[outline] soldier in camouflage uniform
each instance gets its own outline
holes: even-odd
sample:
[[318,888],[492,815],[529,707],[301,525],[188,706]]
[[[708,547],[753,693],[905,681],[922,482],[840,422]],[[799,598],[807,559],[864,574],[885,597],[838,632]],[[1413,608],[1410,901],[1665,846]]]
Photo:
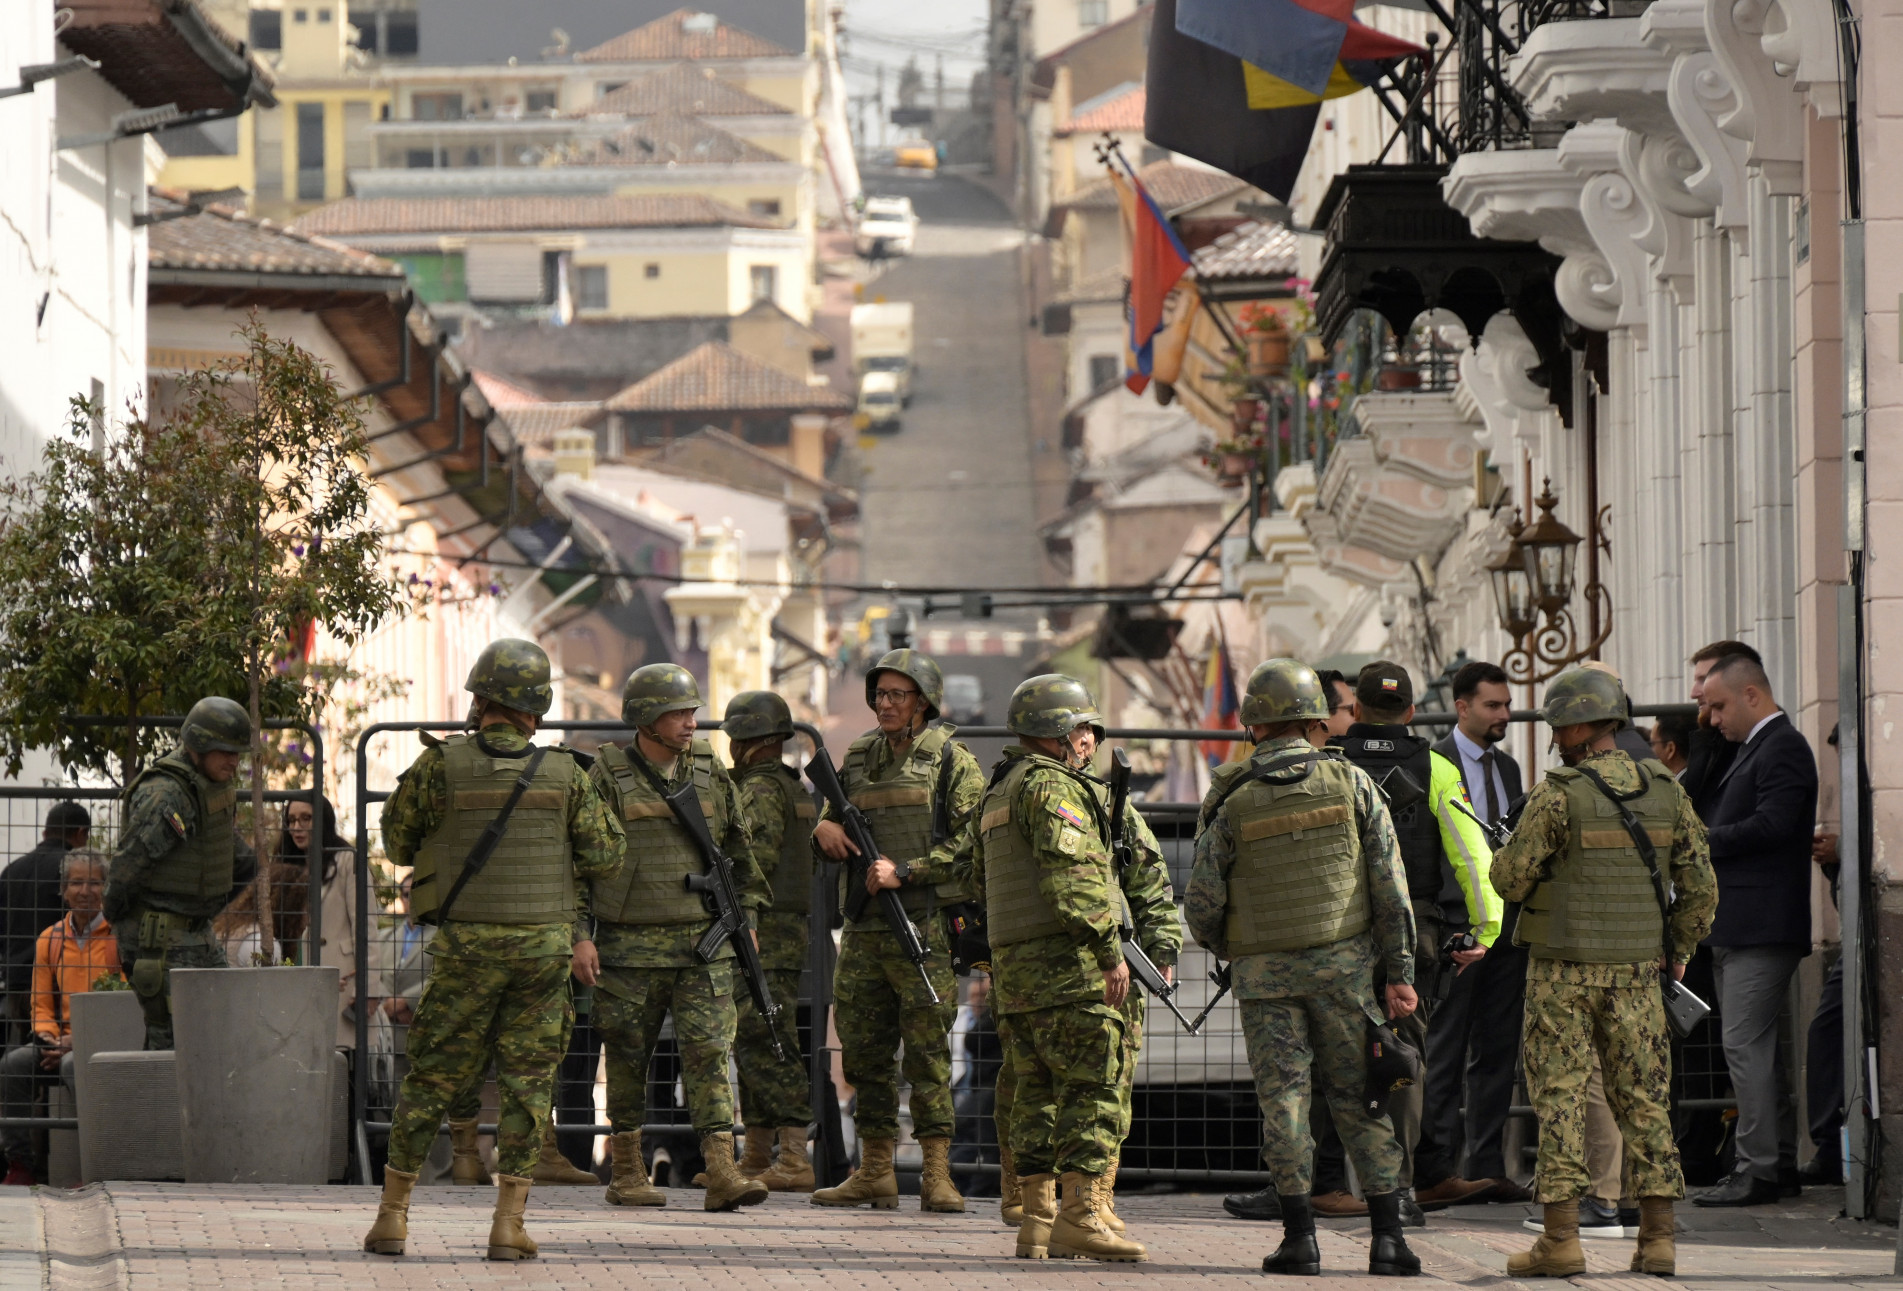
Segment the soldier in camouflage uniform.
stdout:
[[[1641,1224],[1631,1270],[1670,1276],[1675,1268],[1673,1201],[1685,1193],[1669,1112],[1670,1050],[1660,984],[1669,933],[1670,971],[1678,978],[1712,923],[1718,896],[1704,827],[1669,769],[1652,759],[1637,763],[1614,743],[1628,712],[1622,684],[1607,672],[1583,668],[1564,673],[1550,685],[1542,713],[1566,767],[1551,771],[1530,793],[1512,839],[1494,855],[1490,880],[1504,899],[1523,902],[1514,942],[1529,947],[1523,1047],[1526,1084],[1540,1124],[1535,1194],[1544,1207],[1544,1232],[1529,1252],[1508,1258],[1510,1276],[1569,1276],[1586,1268],[1578,1234],[1578,1201],[1590,1185],[1584,1147],[1584,1111],[1594,1052],[1600,1057],[1606,1100],[1624,1139],[1631,1194],[1640,1198]],[[1620,804],[1648,831],[1673,898],[1667,927],[1654,876],[1622,820]]]
[[[971,752],[953,741],[950,725],[933,726],[943,701],[943,678],[935,662],[914,650],[893,650],[866,673],[866,698],[879,727],[851,743],[839,773],[848,798],[863,812],[883,853],[866,870],[867,890],[896,889],[931,955],[928,966],[939,1003],[933,1003],[874,900],[843,932],[833,986],[844,1079],[856,1090],[855,1123],[862,1146],[861,1164],[842,1185],[813,1193],[814,1205],[895,1208],[899,1192],[891,1161],[899,1127],[898,1075],[901,1044],[914,1134],[923,1152],[919,1203],[924,1211],[963,1212],[965,1200],[951,1181],[949,1153],[954,1121],[949,1039],[956,1008],[956,986],[950,963],[950,928],[943,908],[966,900],[967,891],[953,875],[957,836],[974,812],[983,790],[983,776]],[[827,809],[815,831],[815,845],[835,861],[852,856],[851,845]]]
[[1311,1066],[1366,1195],[1371,1224],[1370,1273],[1392,1276],[1418,1275],[1421,1265],[1403,1240],[1400,1176],[1404,1156],[1389,1122],[1370,1116],[1365,1103],[1369,1029],[1385,1020],[1375,1000],[1373,974],[1378,959],[1385,968],[1387,1015],[1400,1017],[1418,1007],[1412,984],[1415,925],[1391,818],[1372,779],[1333,750],[1322,750],[1330,708],[1315,671],[1290,658],[1258,664],[1247,684],[1240,717],[1256,745],[1249,756],[1216,769],[1203,806],[1184,915],[1195,941],[1230,964],[1248,1052],[1264,1117],[1264,1155],[1275,1181],[1285,1232],[1281,1247],[1263,1261],[1263,1272],[1314,1275],[1321,1271],[1310,1193],[1313,1145],[1309,1124]]
[[728,1070],[737,1031],[736,996],[745,991],[732,945],[724,944],[713,962],[703,963],[694,950],[713,922],[701,897],[687,889],[685,879],[706,871],[705,861],[663,795],[692,782],[714,842],[731,858],[741,903],[752,925],[772,902],[733,782],[706,740],[696,737],[695,711],[703,704],[695,678],[677,664],[644,665],[631,674],[624,689],[623,718],[638,734],[626,746],[604,745],[592,772],[595,783],[628,832],[628,862],[620,874],[595,884],[592,893],[603,972],[597,988],[596,1024],[605,1046],[613,1176],[605,1198],[615,1205],[665,1205],[665,1196],[648,1178],[641,1145],[650,1063],[664,1023],[671,1014],[681,1056],[683,1088],[706,1168],[705,1210],[727,1211],[766,1200],[768,1187],[739,1173],[733,1154],[734,1103]]
[[1020,683],[1010,702],[1006,722],[1020,742],[1007,748],[985,794],[974,851],[973,876],[993,951],[990,1000],[1013,1083],[1005,1133],[1017,1169],[1023,1214],[1015,1249],[1021,1258],[1060,1256],[1117,1261],[1147,1261],[1146,1248],[1110,1229],[1101,1213],[1105,1183],[1128,1123],[1121,1099],[1131,1052],[1125,1006],[1131,983],[1120,940],[1121,906],[1109,837],[1109,817],[1097,783],[1075,768],[1071,735],[1079,725],[1101,724],[1087,691],[1074,679],[1049,673]]
[[109,870],[103,910],[115,930],[125,975],[138,997],[145,1017],[147,1051],[173,1048],[169,971],[174,968],[225,967],[228,961],[210,922],[257,873],[256,856],[232,828],[237,789],[232,782],[240,759],[251,747],[251,723],[243,708],[227,698],[200,699],[187,714],[177,747],[140,773],[126,788],[126,825]]
[[[572,1020],[569,977],[592,983],[599,963],[587,930],[587,884],[618,872],[624,852],[624,831],[591,784],[582,757],[560,746],[535,746],[531,739],[553,698],[548,656],[531,641],[503,638],[481,652],[464,686],[473,695],[468,722],[477,732],[434,740],[403,775],[383,809],[380,828],[391,863],[413,867],[412,916],[440,926],[428,949],[435,962],[408,1034],[409,1065],[393,1118],[382,1205],[363,1246],[374,1254],[404,1254],[409,1196],[448,1110],[463,1102],[493,1059],[501,1100],[497,1138],[497,1200],[486,1252],[491,1260],[533,1259],[538,1249],[521,1226],[531,1173],[548,1130],[555,1076]],[[469,876],[466,861],[526,774],[527,782],[485,867]]]
[[[734,1055],[739,1074],[747,1141],[739,1170],[775,1191],[812,1191],[815,1179],[807,1147],[807,1126],[812,1120],[809,1079],[796,1041],[800,980],[807,955],[813,865],[811,838],[817,811],[797,772],[782,762],[785,742],[793,737],[792,716],[785,699],[767,690],[736,694],[727,707],[722,726],[731,743],[735,784],[748,820],[756,861],[773,893],[773,905],[759,916],[759,949],[774,1000],[781,1006],[784,1060],[774,1053],[766,1024],[748,996],[741,999]],[[777,1137],[778,1158],[770,1158]]]

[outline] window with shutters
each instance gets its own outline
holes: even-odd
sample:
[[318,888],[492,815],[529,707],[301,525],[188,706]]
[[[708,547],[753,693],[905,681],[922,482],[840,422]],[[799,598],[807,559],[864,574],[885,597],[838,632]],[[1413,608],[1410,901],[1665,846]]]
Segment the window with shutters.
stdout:
[[254,160],[256,176],[256,198],[262,202],[277,202],[283,197],[283,114],[281,109],[270,109],[259,107],[252,110],[254,134]]
[[412,119],[426,121],[451,121],[463,119],[463,96],[459,93],[440,93],[416,94],[411,98]]
[[325,196],[325,106],[321,103],[297,103],[296,108],[296,148],[297,198],[301,201],[322,201]]
[[576,306],[582,310],[606,310],[609,305],[609,290],[608,267],[604,265],[581,265],[576,272]]
[[777,290],[777,267],[770,265],[754,265],[749,268],[750,282],[750,301],[757,302],[763,300],[771,301],[775,298]]
[[538,303],[545,299],[544,256],[541,247],[529,242],[471,242],[464,252],[466,286],[470,301],[506,303]]

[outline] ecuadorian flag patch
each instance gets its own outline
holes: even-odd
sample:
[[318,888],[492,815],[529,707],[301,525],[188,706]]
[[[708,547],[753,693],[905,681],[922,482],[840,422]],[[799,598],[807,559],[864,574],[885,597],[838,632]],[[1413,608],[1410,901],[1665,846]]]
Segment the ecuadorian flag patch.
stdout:
[[1086,828],[1086,821],[1079,809],[1066,801],[1059,801],[1054,808],[1055,814],[1080,829]]

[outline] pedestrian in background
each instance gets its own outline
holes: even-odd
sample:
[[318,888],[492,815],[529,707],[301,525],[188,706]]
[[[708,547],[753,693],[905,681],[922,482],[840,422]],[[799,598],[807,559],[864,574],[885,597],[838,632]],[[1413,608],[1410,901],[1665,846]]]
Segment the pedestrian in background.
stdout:
[[69,850],[87,846],[92,821],[86,807],[71,801],[56,803],[47,813],[40,842],[0,871],[0,975],[0,1047],[24,1042],[31,1029],[33,1010],[29,996],[37,940],[42,930],[60,918],[62,910],[61,860]]
[[1355,686],[1339,670],[1325,669],[1318,673],[1328,705],[1329,715],[1326,725],[1327,735],[1330,739],[1346,735],[1354,722]]
[[1647,737],[1653,756],[1667,767],[1683,784],[1683,778],[1690,765],[1689,752],[1696,737],[1697,721],[1695,716],[1665,715],[1656,719]]
[[1735,1170],[1717,1186],[1693,1199],[1700,1206],[1731,1207],[1768,1203],[1800,1189],[1795,1160],[1795,1123],[1786,1094],[1785,1067],[1779,1060],[1779,1016],[1797,963],[1811,952],[1811,887],[1818,790],[1817,764],[1809,743],[1777,705],[1763,666],[1747,655],[1720,658],[1704,679],[1703,696],[1712,726],[1739,749],[1716,784],[1707,789],[1706,821],[1721,900],[1709,938],[1726,1059],[1738,1105]]

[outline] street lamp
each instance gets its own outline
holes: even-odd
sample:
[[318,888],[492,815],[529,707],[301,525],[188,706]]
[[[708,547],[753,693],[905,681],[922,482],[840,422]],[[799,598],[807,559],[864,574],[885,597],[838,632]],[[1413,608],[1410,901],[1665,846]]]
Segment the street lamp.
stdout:
[[1501,558],[1488,568],[1498,618],[1502,628],[1517,642],[1530,634],[1537,624],[1537,605],[1532,589],[1531,575],[1518,539],[1524,528],[1516,513],[1509,525],[1509,535],[1513,540]]
[[[1558,500],[1552,493],[1548,480],[1535,502],[1541,513],[1534,525],[1525,528],[1516,516],[1508,530],[1513,540],[1501,558],[1488,568],[1499,623],[1516,645],[1501,662],[1512,681],[1532,684],[1547,680],[1569,665],[1595,654],[1612,633],[1610,592],[1594,578],[1582,591],[1589,613],[1588,639],[1581,642],[1572,609],[1577,550],[1583,539],[1554,516]],[[1607,549],[1599,516],[1594,518],[1593,540],[1599,550]]]
[[1528,529],[1516,536],[1515,545],[1522,557],[1527,575],[1540,607],[1550,624],[1573,598],[1576,551],[1582,539],[1553,515],[1557,502],[1550,488],[1550,480],[1544,480],[1542,493],[1535,501],[1541,512],[1539,519]]

